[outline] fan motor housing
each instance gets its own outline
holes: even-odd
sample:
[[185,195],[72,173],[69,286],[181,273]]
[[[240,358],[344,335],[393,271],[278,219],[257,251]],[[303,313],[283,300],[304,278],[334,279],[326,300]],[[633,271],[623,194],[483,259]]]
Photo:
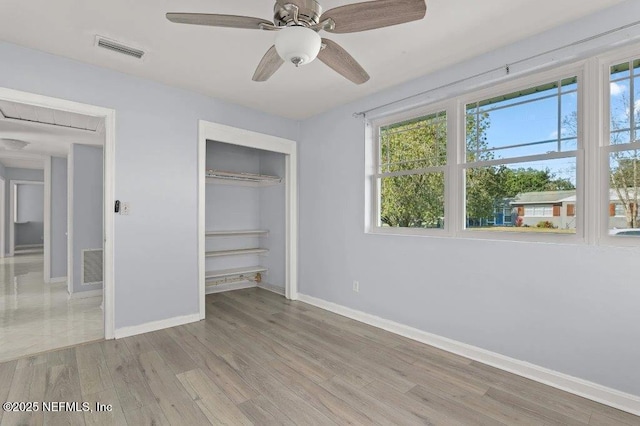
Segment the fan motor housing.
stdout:
[[322,13],[322,8],[318,2],[314,0],[277,0],[274,9],[274,21],[277,26],[286,26],[292,24],[294,20],[294,12],[296,6],[298,10],[298,21],[310,26],[318,24]]

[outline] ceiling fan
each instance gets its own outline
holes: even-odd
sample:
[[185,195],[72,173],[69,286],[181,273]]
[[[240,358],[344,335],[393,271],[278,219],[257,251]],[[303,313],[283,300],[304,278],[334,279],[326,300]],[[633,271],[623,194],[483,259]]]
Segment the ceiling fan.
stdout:
[[266,81],[280,68],[285,61],[293,63],[296,67],[310,63],[317,57],[324,63],[335,71],[356,84],[366,83],[370,77],[357,61],[338,44],[328,39],[319,37],[318,32],[324,30],[333,33],[350,33],[375,29],[423,19],[426,13],[426,0],[376,0],[336,7],[325,12],[316,0],[276,0],[274,8],[274,21],[251,17],[230,15],[194,13],[166,13],[168,21],[176,23],[258,30],[278,31],[275,43],[262,58],[253,76],[254,81]]

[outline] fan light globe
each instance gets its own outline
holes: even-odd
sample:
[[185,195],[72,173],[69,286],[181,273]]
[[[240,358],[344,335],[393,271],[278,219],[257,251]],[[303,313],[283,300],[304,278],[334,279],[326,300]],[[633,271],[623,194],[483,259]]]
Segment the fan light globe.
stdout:
[[284,28],[278,32],[275,42],[276,49],[280,57],[287,62],[292,62],[295,66],[305,65],[313,61],[317,56],[321,47],[321,37],[312,29],[302,26],[292,26]]

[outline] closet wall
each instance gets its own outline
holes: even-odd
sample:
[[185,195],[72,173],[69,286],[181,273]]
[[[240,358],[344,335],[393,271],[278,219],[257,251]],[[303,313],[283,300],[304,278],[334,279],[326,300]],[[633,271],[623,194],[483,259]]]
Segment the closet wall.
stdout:
[[[285,188],[284,179],[279,184],[267,186],[248,186],[229,181],[208,182],[206,186],[205,217],[206,232],[217,231],[265,230],[269,233],[243,236],[237,235],[206,237],[205,249],[208,254],[205,259],[207,275],[215,271],[261,266],[267,269],[267,273],[262,273],[262,281],[259,285],[284,293],[285,283]],[[261,174],[283,177],[285,172],[285,156],[281,154],[214,141],[207,141],[206,168],[227,172]],[[237,279],[228,284],[211,285],[213,281],[220,281],[223,277],[207,279],[207,293],[251,282]],[[267,249],[265,253],[242,254],[211,256],[212,252],[255,248]],[[228,276],[230,280],[238,277]]]
[[281,184],[269,186],[259,188],[260,229],[269,229],[269,237],[264,239],[263,246],[269,249],[269,253],[263,260],[263,265],[268,268],[267,284],[278,287],[284,293],[286,278],[286,260],[285,256],[286,238],[286,220],[285,216],[286,196],[284,179],[285,173],[285,155],[278,153],[266,151],[259,151],[260,165],[260,174],[283,177]]

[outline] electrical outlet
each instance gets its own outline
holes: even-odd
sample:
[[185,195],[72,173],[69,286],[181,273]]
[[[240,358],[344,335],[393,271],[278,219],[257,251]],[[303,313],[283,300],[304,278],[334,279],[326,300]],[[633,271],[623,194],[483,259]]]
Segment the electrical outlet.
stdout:
[[131,208],[130,207],[130,203],[128,202],[123,202],[121,203],[120,214],[123,215],[129,215],[130,213]]
[[359,281],[353,281],[353,291],[355,292],[359,292]]

